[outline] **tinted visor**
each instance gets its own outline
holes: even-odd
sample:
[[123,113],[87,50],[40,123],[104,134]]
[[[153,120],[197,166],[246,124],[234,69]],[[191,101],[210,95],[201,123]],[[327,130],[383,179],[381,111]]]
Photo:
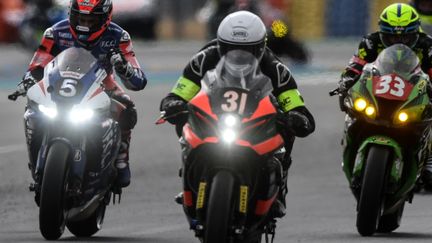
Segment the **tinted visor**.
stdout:
[[84,14],[80,13],[77,11],[72,10],[71,12],[70,21],[71,25],[73,26],[75,30],[84,33],[93,33],[99,31],[102,27],[105,21],[104,18],[105,16],[102,14]]
[[398,34],[380,33],[380,37],[383,44],[387,47],[391,46],[395,44],[403,44],[409,47],[414,47],[417,42],[419,35],[416,31],[415,33]]
[[218,40],[220,56],[223,56],[229,52],[235,50],[240,50],[248,52],[252,54],[255,58],[260,59],[262,56],[264,52],[265,48],[265,43],[264,41],[254,44],[235,44],[222,41]]

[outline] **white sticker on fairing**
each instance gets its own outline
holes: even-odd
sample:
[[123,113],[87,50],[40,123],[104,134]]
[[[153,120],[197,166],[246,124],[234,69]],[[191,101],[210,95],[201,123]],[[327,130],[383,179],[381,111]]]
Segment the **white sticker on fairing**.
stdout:
[[202,50],[201,52],[197,53],[192,59],[191,63],[190,64],[192,71],[197,75],[201,77],[202,75],[203,77],[203,65],[206,55]]

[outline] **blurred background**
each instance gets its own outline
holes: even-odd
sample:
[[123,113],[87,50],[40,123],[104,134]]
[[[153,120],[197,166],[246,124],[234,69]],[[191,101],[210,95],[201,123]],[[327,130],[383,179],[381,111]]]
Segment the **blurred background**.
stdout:
[[[332,37],[360,36],[368,32],[376,29],[377,17],[385,6],[395,1],[385,0],[256,0],[114,0],[114,20],[131,32],[133,38],[141,38],[149,40],[156,39],[205,39],[213,35],[207,32],[211,30],[211,26],[218,22],[219,15],[228,13],[235,5],[239,6],[251,4],[260,11],[262,18],[267,20],[282,14],[287,20],[288,25],[293,35],[300,40],[318,39]],[[34,15],[40,18],[44,14],[48,13],[51,19],[67,17],[67,8],[69,0],[1,0],[0,5],[0,42],[19,42],[19,30],[26,18],[32,17],[35,19]],[[398,2],[409,2],[406,0],[401,0]]]

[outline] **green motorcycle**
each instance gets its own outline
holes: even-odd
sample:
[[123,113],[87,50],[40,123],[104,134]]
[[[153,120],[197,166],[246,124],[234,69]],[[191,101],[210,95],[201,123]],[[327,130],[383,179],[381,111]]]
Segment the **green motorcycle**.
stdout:
[[421,71],[419,60],[414,52],[408,47],[402,44],[397,44],[385,49],[380,53],[375,62],[365,65],[363,72],[356,84],[343,96],[340,90],[336,89],[330,92],[331,96],[339,94],[342,98],[341,106],[347,114],[345,121],[345,131],[342,143],[344,147],[342,167],[357,202],[357,219],[356,224],[358,232],[363,236],[369,236],[377,232],[391,232],[399,227],[405,202],[412,202],[415,187],[430,149],[432,111],[429,97],[428,76]]

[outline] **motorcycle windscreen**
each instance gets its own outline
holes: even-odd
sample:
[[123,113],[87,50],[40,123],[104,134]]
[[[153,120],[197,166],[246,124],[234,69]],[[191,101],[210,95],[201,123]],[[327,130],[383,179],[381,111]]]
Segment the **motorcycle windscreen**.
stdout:
[[270,94],[273,89],[270,79],[261,73],[259,66],[259,61],[251,53],[241,50],[233,50],[226,53],[221,59],[214,70],[208,72],[203,80],[203,88],[209,96],[213,109],[216,114],[227,112],[234,112],[247,117],[253,113],[258,105],[259,101]]
[[69,48],[58,55],[51,63],[46,66],[44,79],[47,80],[52,98],[54,102],[63,103],[70,103],[74,104],[79,103],[95,81],[99,81],[108,75],[94,56],[86,50],[82,48]]
[[418,74],[421,70],[419,64],[419,60],[416,54],[408,46],[401,44],[395,44],[383,50],[378,56],[374,64],[374,65],[380,76],[392,74],[398,75],[405,80],[410,80],[412,76]]

